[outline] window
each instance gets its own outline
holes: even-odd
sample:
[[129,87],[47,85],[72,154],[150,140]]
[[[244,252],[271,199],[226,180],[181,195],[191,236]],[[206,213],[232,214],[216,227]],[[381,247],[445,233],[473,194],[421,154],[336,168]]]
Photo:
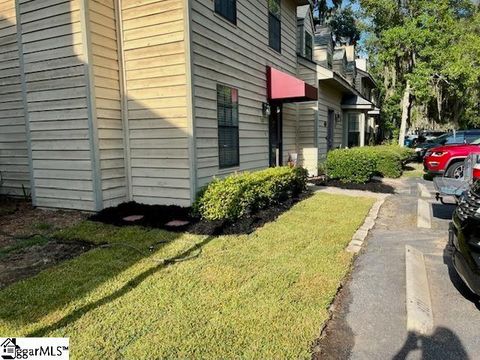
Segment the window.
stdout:
[[217,109],[218,131],[219,163],[219,168],[225,168],[239,165],[239,139],[238,116],[238,90],[221,85],[217,85]]
[[236,19],[237,15],[236,6],[236,0],[215,0],[215,12],[234,24],[236,25]]
[[328,52],[327,55],[327,65],[329,69],[332,69],[333,63],[333,56],[331,52]]
[[453,134],[452,134],[447,138],[445,143],[443,144],[459,144],[464,143],[465,139],[465,133],[461,132],[457,132]]
[[268,0],[269,22],[269,46],[275,50],[279,52],[281,51],[281,11],[280,0]]
[[305,57],[311,60],[312,60],[313,55],[312,50],[312,36],[307,32],[305,32]]

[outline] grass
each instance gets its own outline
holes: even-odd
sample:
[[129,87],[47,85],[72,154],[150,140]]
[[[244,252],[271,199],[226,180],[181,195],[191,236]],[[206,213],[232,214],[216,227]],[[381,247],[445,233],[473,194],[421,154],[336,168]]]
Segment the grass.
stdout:
[[33,277],[0,291],[0,335],[5,336],[69,336],[73,359],[98,358],[152,359],[158,358],[310,358],[312,343],[319,334],[320,327],[328,316],[328,308],[351,265],[352,256],[344,250],[356,230],[362,223],[374,200],[369,198],[356,198],[323,194],[318,194],[297,204],[290,210],[250,235],[212,237],[172,233],[135,227],[118,228],[97,223],[85,222],[56,234],[63,238],[93,241],[98,244],[109,243],[109,247],[98,247],[74,259],[60,264]]
[[423,164],[421,163],[411,162],[406,165],[403,171],[403,177],[413,178],[414,177],[419,178],[423,177],[424,173],[423,168]]
[[41,235],[33,235],[35,236],[24,238],[15,238],[15,242],[0,248],[0,259],[1,259],[13,252],[14,252],[33,246],[38,245],[42,245],[46,244],[50,239]]

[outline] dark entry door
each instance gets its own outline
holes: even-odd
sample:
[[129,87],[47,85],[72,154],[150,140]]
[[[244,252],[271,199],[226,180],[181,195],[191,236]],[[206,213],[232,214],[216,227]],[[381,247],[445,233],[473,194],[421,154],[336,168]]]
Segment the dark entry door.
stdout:
[[269,119],[269,162],[271,167],[278,166],[282,166],[282,105],[271,105],[271,111]]
[[327,151],[331,150],[333,148],[334,144],[334,140],[335,112],[332,110],[328,110],[327,129],[327,138],[326,136],[327,144]]

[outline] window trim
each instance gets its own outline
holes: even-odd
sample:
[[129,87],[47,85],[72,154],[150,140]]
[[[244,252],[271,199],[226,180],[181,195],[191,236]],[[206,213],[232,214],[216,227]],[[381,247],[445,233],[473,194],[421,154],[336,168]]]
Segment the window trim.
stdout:
[[[217,111],[217,130],[218,152],[218,165],[220,170],[235,168],[240,166],[240,150],[239,127],[239,92],[237,88],[227,85],[221,83],[217,83],[216,87],[217,95],[216,103]],[[218,113],[220,108],[220,104],[218,96],[219,87],[227,88],[231,90],[235,90],[237,94],[237,99],[236,103],[231,102],[230,106],[233,108],[234,105],[236,105],[235,109],[236,111],[236,125],[220,125]],[[222,164],[220,158],[221,160],[220,152],[221,154],[222,148],[220,142],[220,135],[221,129],[227,129],[236,129],[236,158],[236,162],[231,164]],[[223,104],[225,108],[225,104]]]
[[[268,20],[268,29],[269,41],[268,43],[269,47],[279,53],[281,53],[282,25],[281,17],[282,19],[281,6],[281,0],[267,0]],[[275,19],[274,20],[278,21],[278,50],[276,47],[272,46],[271,27],[271,23],[273,17]],[[278,1],[279,15],[275,14],[270,11],[270,1]]]
[[223,19],[236,26],[237,24],[237,14],[238,16],[237,7],[237,1],[235,0],[231,0],[229,1],[233,1],[233,7],[234,5],[233,14],[233,19],[231,19],[224,14],[217,10],[217,6],[218,2],[227,1],[225,0],[214,0],[214,14],[218,15],[219,16]]
[[[307,59],[312,60],[313,60],[313,38],[311,34],[306,31],[304,33],[304,55]],[[310,53],[308,56],[307,51],[307,35],[309,38],[309,47]]]

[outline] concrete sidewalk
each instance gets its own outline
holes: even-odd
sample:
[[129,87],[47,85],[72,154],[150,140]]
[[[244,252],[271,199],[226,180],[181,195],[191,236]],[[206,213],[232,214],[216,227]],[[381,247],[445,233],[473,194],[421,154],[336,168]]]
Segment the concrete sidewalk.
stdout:
[[[450,206],[438,205],[433,198],[426,198],[428,191],[434,195],[432,184],[418,179],[407,179],[396,194],[388,197],[381,209],[375,226],[368,236],[366,247],[356,260],[351,278],[339,294],[334,305],[333,316],[315,350],[314,358],[323,359],[474,359],[480,358],[480,312],[474,300],[450,266],[450,253],[447,245],[448,225],[454,207]],[[433,311],[433,331],[426,336],[407,331],[405,253],[405,245],[410,245],[424,253],[425,261]],[[431,229],[417,227],[417,203],[420,195],[424,196],[431,207]],[[418,181],[426,187],[418,187]]]

